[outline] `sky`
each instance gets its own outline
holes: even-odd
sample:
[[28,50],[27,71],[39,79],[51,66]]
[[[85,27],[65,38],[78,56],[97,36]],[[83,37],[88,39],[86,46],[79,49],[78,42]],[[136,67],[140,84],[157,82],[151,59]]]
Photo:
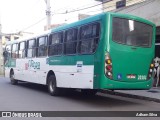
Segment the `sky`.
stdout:
[[[2,33],[12,33],[21,31],[34,33],[38,33],[43,31],[46,24],[46,12],[45,14],[46,9],[46,5],[45,0],[0,0],[0,20],[2,27]],[[94,0],[50,0],[51,5],[52,17],[52,24],[70,23],[78,20],[78,15],[79,13],[84,14],[91,14],[89,15],[100,13],[102,8],[101,4],[97,6],[86,10],[70,13],[64,14],[58,14],[60,13],[64,13],[64,12],[87,7],[99,4],[100,3]]]

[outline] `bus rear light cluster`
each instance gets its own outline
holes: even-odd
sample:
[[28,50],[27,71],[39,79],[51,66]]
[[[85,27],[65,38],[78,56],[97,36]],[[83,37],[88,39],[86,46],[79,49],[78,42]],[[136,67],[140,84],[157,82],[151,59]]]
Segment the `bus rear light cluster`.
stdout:
[[106,52],[105,61],[105,73],[108,78],[112,79],[113,78],[112,73],[112,63],[111,59],[108,52],[107,54]]
[[148,73],[148,77],[146,78],[150,79],[151,78],[153,73],[154,65],[155,64],[151,63],[150,66]]

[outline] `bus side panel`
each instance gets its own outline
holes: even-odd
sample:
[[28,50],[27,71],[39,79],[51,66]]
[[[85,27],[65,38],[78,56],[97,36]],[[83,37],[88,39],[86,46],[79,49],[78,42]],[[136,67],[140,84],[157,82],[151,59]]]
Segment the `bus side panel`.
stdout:
[[16,60],[15,59],[11,59],[11,58],[5,62],[5,77],[11,78],[10,77],[10,72],[12,68],[14,70],[16,67]]
[[[65,66],[61,65],[63,66],[56,65],[58,66],[53,66],[52,68],[55,73],[57,83],[57,87],[72,88],[78,88],[89,89],[93,89],[93,67],[94,69],[93,65],[84,65],[81,69],[80,71],[79,67],[78,69],[76,65],[72,66],[66,65],[68,66]],[[78,71],[80,72],[77,72]]]
[[101,25],[100,34],[99,44],[98,46],[95,54],[94,55],[94,67],[95,65],[94,70],[94,89],[99,89],[101,85],[103,82],[102,76],[104,73],[104,69],[105,51],[107,48],[107,43],[108,33],[107,29],[108,25],[108,19],[107,15],[104,15],[101,20],[101,24],[100,27]]
[[94,56],[92,55],[77,55],[73,56],[53,56],[49,58],[49,70],[52,70],[55,74],[58,88],[59,87],[76,88],[80,88],[93,89],[93,81],[94,67],[93,62]]
[[10,67],[5,67],[5,77],[10,78]]
[[43,57],[45,58],[33,58],[17,59],[16,62],[16,68],[12,68],[14,69],[15,77],[16,79],[29,82],[37,83],[42,84],[46,84],[46,80],[47,74],[49,67],[48,69],[48,64],[46,63],[46,59],[48,58]]

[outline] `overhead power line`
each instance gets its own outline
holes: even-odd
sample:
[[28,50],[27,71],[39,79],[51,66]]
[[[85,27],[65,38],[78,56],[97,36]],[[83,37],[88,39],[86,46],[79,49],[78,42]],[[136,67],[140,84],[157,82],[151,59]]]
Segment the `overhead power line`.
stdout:
[[[115,3],[111,4],[109,5],[111,6],[104,7],[101,9],[91,10],[93,11],[89,11],[86,13],[97,12],[103,11],[110,8],[111,8],[115,6]],[[126,12],[127,13],[128,13],[135,10],[136,9],[150,3],[156,0],[150,0],[152,1],[148,1],[148,2],[137,7]],[[134,2],[134,0],[131,0],[127,2],[128,4]],[[144,2],[144,0],[142,0],[136,3],[137,4]],[[117,11],[114,12],[117,12],[122,10],[120,9],[118,10],[117,8]],[[158,12],[157,14],[159,14]],[[112,10],[111,9],[111,11],[112,11]]]
[[[88,7],[80,8],[69,11],[58,13],[55,12],[55,13],[51,15],[60,14],[65,14],[75,12],[84,10],[99,6],[100,5],[102,5],[108,2],[109,2],[111,1],[107,1],[94,5]],[[36,25],[42,21],[46,19],[46,17],[43,18],[37,22],[21,30],[22,31],[23,31],[32,27]],[[87,13],[91,12],[95,12],[104,10],[112,7],[116,5],[115,4],[114,2],[112,5],[105,7],[96,11],[96,10],[94,11],[90,11]],[[132,2],[135,0],[131,0],[129,1],[128,2],[128,3]],[[145,0],[142,0],[137,3],[137,4],[142,2]],[[143,6],[142,4],[141,6]],[[149,1],[149,3],[150,3],[150,2]],[[133,10],[134,10],[134,9],[133,8]],[[132,11],[132,10],[131,9],[131,11]],[[117,12],[117,11],[116,10],[116,12]]]
[[24,31],[36,25],[46,19],[48,17],[45,17],[41,19],[35,23],[19,31]]
[[[74,10],[70,11],[68,11],[60,13],[54,13],[57,14],[65,14],[74,12],[81,11],[83,10],[92,8],[97,6],[102,5],[108,2],[111,2],[109,1],[105,1],[107,2],[103,2],[99,4],[94,5],[87,7]],[[89,11],[86,13],[94,12],[103,11],[109,8],[111,8],[115,6],[115,3],[111,4],[110,5],[110,6],[105,7],[95,10]],[[126,3],[129,3],[134,2],[134,0],[131,0]],[[137,3],[137,4],[142,2],[145,0],[142,0]]]
[[[65,12],[57,13],[56,12],[53,14],[51,15],[58,14],[65,14],[75,12],[84,10],[88,9],[99,6],[100,5],[102,5],[111,1],[112,0],[108,1],[105,1],[98,4],[87,7],[75,9],[70,11],[66,10]],[[115,3],[111,4],[110,6],[103,8],[102,9],[102,10],[115,6]],[[135,0],[131,0],[126,3],[130,3],[134,1]],[[141,2],[137,2],[140,3],[144,1],[144,0],[139,1]]]
[[75,9],[73,10],[60,13],[53,13],[56,14],[63,14],[75,12],[85,10],[85,9],[89,9],[103,4],[107,2],[103,2],[95,5],[93,5],[88,7]]

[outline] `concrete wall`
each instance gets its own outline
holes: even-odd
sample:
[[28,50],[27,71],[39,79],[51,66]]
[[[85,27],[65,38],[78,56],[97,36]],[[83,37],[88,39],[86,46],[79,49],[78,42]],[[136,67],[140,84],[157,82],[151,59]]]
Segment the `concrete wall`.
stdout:
[[113,11],[115,12],[124,13],[133,15],[141,17],[149,20],[155,23],[157,25],[155,26],[160,26],[160,0],[146,0],[146,1],[139,4],[136,4],[128,7],[122,8],[118,10]]
[[[107,2],[103,4],[103,7],[104,11],[109,11],[117,9],[116,8],[116,2],[121,1],[119,0],[113,0],[108,2]],[[145,1],[146,0],[126,0],[126,6],[128,6],[138,3]],[[105,2],[105,0],[102,1]]]

